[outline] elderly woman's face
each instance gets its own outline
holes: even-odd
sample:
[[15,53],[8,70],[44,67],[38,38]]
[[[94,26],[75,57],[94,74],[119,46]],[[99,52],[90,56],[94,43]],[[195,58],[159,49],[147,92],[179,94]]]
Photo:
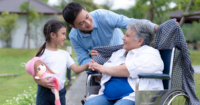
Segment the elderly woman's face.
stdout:
[[128,29],[126,32],[126,33],[122,39],[124,42],[124,46],[123,47],[127,52],[133,49],[135,49],[141,47],[143,40],[144,39],[140,39],[136,40],[134,33],[135,33],[135,28],[134,30]]

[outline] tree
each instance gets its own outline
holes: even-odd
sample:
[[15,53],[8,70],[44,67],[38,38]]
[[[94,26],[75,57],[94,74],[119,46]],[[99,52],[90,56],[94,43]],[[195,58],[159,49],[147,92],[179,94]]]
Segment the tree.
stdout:
[[173,2],[172,1],[166,0],[136,0],[136,4],[128,9],[129,10],[123,10],[121,9],[117,10],[113,10],[116,12],[127,16],[127,17],[139,19],[145,19],[150,20],[150,21],[155,23],[160,24],[169,19],[170,18],[169,16],[170,12],[174,10],[174,8],[170,8],[169,4]]
[[194,21],[191,25],[187,26],[188,25],[183,26],[182,29],[186,38],[187,41],[195,42],[200,41],[200,35],[199,37],[200,29],[199,31],[200,23],[200,22],[198,22]]
[[17,14],[11,14],[8,12],[3,12],[1,13],[0,22],[0,39],[2,43],[3,47],[11,47],[12,36],[15,29],[16,29],[17,25],[16,20],[17,22],[18,16]]
[[[200,4],[200,0],[174,0],[177,5],[179,5],[179,10],[182,10],[186,12],[183,14],[182,13],[182,17],[180,23],[181,28],[184,22],[186,17],[192,16],[196,16],[200,15],[200,10],[199,12],[200,8],[199,6]],[[195,11],[197,12],[194,12]]]
[[46,19],[43,14],[40,14],[39,18],[35,20],[33,20],[35,21],[30,24],[30,30],[31,28],[30,33],[30,39],[32,39],[33,40],[36,47],[37,48],[39,48],[42,43],[43,45],[45,38],[46,37],[41,37],[39,36],[43,35],[43,28],[40,27],[42,22],[45,20],[46,20]]
[[103,8],[109,10],[111,10],[111,8],[113,5],[113,0],[106,0],[103,5],[100,5],[102,9]]
[[94,3],[93,0],[72,0],[70,1],[76,2],[80,4],[84,7],[85,7],[88,12],[91,12],[92,11],[100,8],[100,6]]
[[20,5],[20,9],[21,11],[26,13],[27,27],[24,39],[23,48],[25,47],[26,37],[28,37],[28,49],[30,49],[30,22],[31,24],[34,20],[38,19],[39,15],[35,9],[34,8],[34,7],[29,8],[31,7],[29,7],[30,1],[30,0],[27,1],[29,2],[25,2]]
[[100,8],[100,6],[94,3],[93,0],[59,0],[59,5],[53,7],[59,8],[57,9],[63,10],[63,9],[66,5],[68,3],[72,2],[76,2],[80,4],[87,9],[87,11],[91,12],[92,11],[96,9]]
[[[153,22],[160,24],[169,19],[169,14],[173,9],[174,8],[170,8],[170,3],[172,3],[172,0],[168,1],[170,0],[136,0],[136,3],[135,8],[141,12],[143,13],[144,10],[145,12],[145,14],[143,18],[147,19]],[[142,6],[143,8],[140,7]]]
[[195,16],[196,16],[200,15],[200,10],[199,12],[200,8],[199,6],[200,4],[200,0],[175,0],[175,2],[179,5],[179,9],[183,9],[181,8],[185,9],[185,13],[183,14],[182,15],[181,22],[180,20],[180,24],[181,28],[183,26],[183,28],[182,28],[185,35],[187,41],[189,41],[194,42],[196,47],[197,47],[198,50],[200,50],[200,46],[196,42],[200,41],[199,32],[199,30],[200,22],[193,21],[192,25],[189,27],[185,26],[187,25],[184,26],[183,25],[184,22],[186,17]]
[[54,7],[58,9],[63,10],[65,6],[66,6],[68,2],[65,1],[67,0],[60,0],[59,3],[59,5],[54,5]]
[[48,2],[48,0],[40,0],[43,2],[47,4]]

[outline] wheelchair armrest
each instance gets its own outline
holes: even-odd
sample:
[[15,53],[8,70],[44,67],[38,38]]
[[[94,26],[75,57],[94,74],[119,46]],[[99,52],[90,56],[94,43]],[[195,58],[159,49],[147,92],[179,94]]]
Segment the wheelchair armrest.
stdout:
[[87,76],[86,87],[86,97],[87,97],[91,94],[89,93],[90,91],[91,86],[90,88],[91,85],[91,81],[92,77],[101,76],[102,76],[102,73],[99,73],[95,71],[89,70],[87,70],[88,78]]
[[88,71],[86,72],[88,75],[91,74],[98,74],[98,72],[90,70],[86,70]]
[[158,79],[168,79],[169,81],[170,77],[170,76],[166,74],[162,74],[152,73],[146,73],[142,74],[138,74],[138,78],[145,78]]
[[[94,71],[87,69],[86,72],[88,75],[93,74],[100,74],[96,71]],[[95,75],[97,76],[101,76],[102,74],[101,72],[100,75]]]
[[142,78],[155,79],[165,79],[170,80],[170,76],[166,74],[162,74],[152,73],[144,73],[142,74],[138,74],[138,77],[136,83],[136,90],[139,90],[139,80]]

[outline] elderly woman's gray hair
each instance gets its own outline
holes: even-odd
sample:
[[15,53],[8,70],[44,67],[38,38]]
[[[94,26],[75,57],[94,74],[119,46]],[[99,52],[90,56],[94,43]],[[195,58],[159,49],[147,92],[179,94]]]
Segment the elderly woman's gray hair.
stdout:
[[135,35],[135,39],[137,40],[141,38],[145,40],[143,41],[142,45],[150,45],[150,44],[154,37],[154,30],[152,26],[148,23],[144,21],[134,21],[130,22],[127,26],[127,31],[128,29],[136,32],[133,34]]

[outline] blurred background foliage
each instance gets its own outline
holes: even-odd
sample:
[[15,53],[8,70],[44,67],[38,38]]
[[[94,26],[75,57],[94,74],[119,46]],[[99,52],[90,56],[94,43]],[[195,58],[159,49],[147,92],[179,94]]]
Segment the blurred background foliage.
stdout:
[[[175,11],[185,11],[187,7],[190,7],[188,14],[196,11],[200,12],[200,0],[193,0],[193,1],[192,5],[189,5],[190,0],[131,0],[129,1],[134,1],[134,4],[130,7],[126,9],[117,9],[113,10],[112,8],[114,4],[115,0],[105,0],[103,1],[105,2],[100,5],[94,3],[94,0],[57,0],[58,3],[50,5],[61,10],[62,11],[65,6],[70,2],[77,2],[87,9],[88,12],[90,12],[97,9],[104,9],[109,10],[121,15],[124,15],[130,18],[143,19],[151,20],[150,21],[159,25],[166,21],[170,19],[170,15]],[[192,22],[183,24],[182,29],[184,33],[186,41],[199,44],[200,42],[199,28],[200,22],[199,23],[200,17],[199,15],[199,20],[191,21]],[[38,13],[34,12],[34,8],[31,8],[27,9],[27,2],[23,4],[22,3],[21,7],[21,11],[28,11],[29,15],[27,16],[27,20],[30,20],[30,22],[26,24],[32,23],[30,24],[34,23],[37,28],[37,22],[39,23],[40,21],[32,21],[34,20],[38,20]],[[59,20],[60,20],[66,24],[67,30],[67,39],[69,40],[68,36],[71,29],[71,28],[68,23],[66,23],[62,17],[61,15]],[[29,29],[31,29],[30,25],[27,25],[27,36],[30,36],[30,32]],[[49,0],[40,0],[43,2],[47,4],[49,4]],[[5,34],[1,33],[0,33],[0,37],[1,37]],[[125,30],[122,31],[125,33]]]
[[[170,14],[173,12],[178,10],[185,11],[188,6],[190,7],[188,13],[191,13],[196,11],[200,11],[200,0],[193,0],[193,1],[192,5],[189,5],[190,0],[129,0],[131,1],[135,1],[135,4],[131,7],[127,9],[123,9],[111,10],[112,5],[113,7],[114,1],[115,0],[104,0],[104,3],[101,5],[95,4],[93,0],[58,0],[59,4],[57,5],[52,5],[55,7],[61,10],[70,2],[77,2],[84,6],[89,12],[90,12],[97,9],[105,9],[110,10],[116,13],[124,15],[130,18],[142,19],[146,19],[151,21],[152,22],[157,24],[161,24],[166,21],[170,19]],[[198,21],[194,21],[190,23],[188,23],[183,25],[182,29],[185,35],[187,42],[194,42],[199,43],[200,39],[199,30],[200,22]],[[70,25],[63,20],[64,21],[68,29],[67,30],[67,38],[71,28],[68,26]],[[44,1],[48,4],[48,0],[41,0]],[[125,32],[125,30],[122,31]]]

